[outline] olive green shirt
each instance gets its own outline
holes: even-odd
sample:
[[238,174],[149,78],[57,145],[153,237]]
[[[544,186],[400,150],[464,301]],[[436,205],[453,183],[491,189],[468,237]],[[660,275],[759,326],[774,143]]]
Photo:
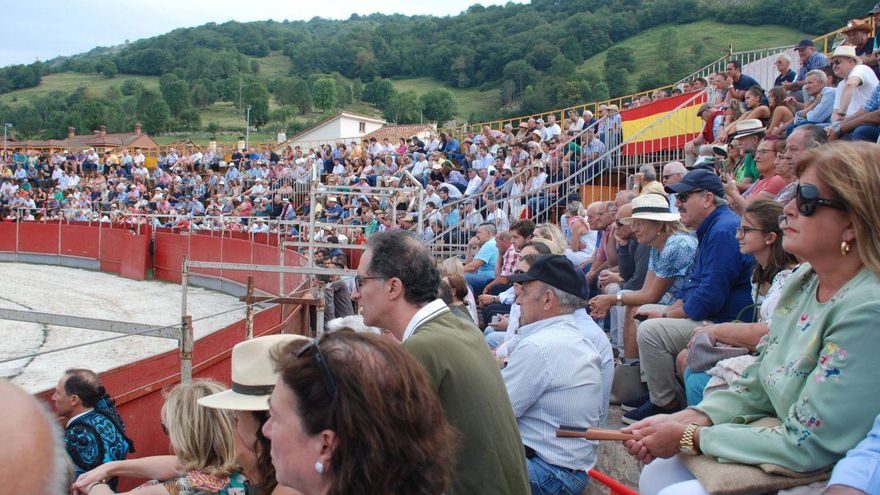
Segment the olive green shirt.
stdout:
[[422,323],[402,345],[424,366],[436,386],[448,421],[460,434],[452,487],[446,494],[458,495],[475,494],[528,495],[530,490],[525,461],[525,454],[512,406],[496,361],[478,328],[448,311],[444,311]]

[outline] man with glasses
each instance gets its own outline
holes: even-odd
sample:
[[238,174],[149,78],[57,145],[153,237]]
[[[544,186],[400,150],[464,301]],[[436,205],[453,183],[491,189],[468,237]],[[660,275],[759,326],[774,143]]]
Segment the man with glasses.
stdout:
[[832,126],[837,122],[841,121],[859,111],[868,100],[874,90],[878,85],[878,78],[870,68],[862,64],[860,59],[856,54],[855,47],[843,45],[834,50],[832,57],[832,68],[836,76],[842,80],[838,83],[834,107],[834,113],[832,117]]
[[752,304],[751,285],[754,257],[740,253],[735,233],[741,219],[725,203],[722,181],[711,171],[700,169],[689,172],[679,183],[666,187],[667,193],[675,193],[682,223],[687,227],[695,230],[699,242],[692,268],[674,303],[668,306],[654,305],[643,305],[637,313],[648,319],[639,325],[637,337],[641,367],[648,384],[650,398],[639,407],[626,413],[623,418],[624,423],[632,424],[655,414],[674,412],[684,405],[684,392],[675,375],[675,358],[681,350],[685,349],[696,328],[706,321],[718,323],[744,318],[750,321],[751,314],[740,316],[741,310]]
[[[664,187],[667,187],[676,184],[681,181],[681,180],[687,172],[685,165],[677,161],[672,161],[665,165],[662,170],[661,180]],[[678,211],[675,205],[675,194],[669,194],[670,212],[677,213]]]
[[440,278],[431,255],[419,240],[400,231],[377,234],[370,238],[357,270],[357,289],[353,297],[363,309],[364,324],[387,329],[424,366],[436,387],[448,421],[461,434],[450,494],[529,494],[529,486],[525,463],[525,454],[512,408],[497,363],[480,332],[473,324],[455,316],[437,296]]

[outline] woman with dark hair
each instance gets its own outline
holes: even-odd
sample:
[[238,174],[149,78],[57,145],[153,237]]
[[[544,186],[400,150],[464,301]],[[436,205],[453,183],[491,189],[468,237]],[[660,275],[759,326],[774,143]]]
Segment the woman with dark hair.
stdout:
[[[758,342],[769,332],[769,324],[785,281],[797,266],[797,259],[782,248],[782,233],[778,220],[783,210],[783,206],[771,200],[756,200],[746,208],[736,235],[742,253],[754,255],[756,262],[752,280],[754,311],[759,317],[753,319],[756,323],[745,323],[733,322],[708,325],[696,329],[694,335],[702,333],[708,335],[710,342],[736,347],[746,348],[750,352],[755,352]],[[689,405],[696,405],[701,401],[711,377],[704,369],[698,372],[686,368],[688,353],[697,337],[693,337],[688,348],[680,353],[677,361],[685,382],[687,401]],[[725,369],[741,375],[742,370],[757,358],[743,357],[727,364]],[[728,385],[729,380],[712,380],[711,390]]]
[[338,332],[324,335],[305,345],[296,341],[273,353],[273,362],[280,375],[270,399],[270,418],[263,428],[264,435],[272,441],[271,453],[279,484],[298,489],[307,495],[384,494],[430,495],[444,493],[450,485],[455,434],[448,424],[436,392],[424,368],[397,344],[380,336],[349,332]]
[[771,117],[767,129],[767,135],[783,135],[786,127],[794,121],[794,110],[785,102],[787,95],[786,90],[781,86],[777,86],[769,90],[768,95],[768,105],[771,112]]

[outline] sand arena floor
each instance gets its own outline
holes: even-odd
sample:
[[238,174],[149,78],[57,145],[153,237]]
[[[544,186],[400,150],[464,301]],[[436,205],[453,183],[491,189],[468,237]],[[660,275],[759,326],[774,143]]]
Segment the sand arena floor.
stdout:
[[[135,281],[96,271],[54,266],[18,263],[0,263],[0,307],[120,321],[158,326],[179,323],[181,314],[181,289],[179,285],[155,281]],[[54,387],[63,370],[74,367],[85,367],[100,372],[176,348],[177,340],[142,336],[128,336],[115,340],[0,364],[0,377],[8,378],[32,393]],[[107,338],[122,334],[74,328],[0,320],[0,360]],[[243,318],[245,313],[243,306],[234,296],[191,286],[188,291],[188,310],[194,319],[239,307],[236,311],[194,323],[195,339],[199,338]]]

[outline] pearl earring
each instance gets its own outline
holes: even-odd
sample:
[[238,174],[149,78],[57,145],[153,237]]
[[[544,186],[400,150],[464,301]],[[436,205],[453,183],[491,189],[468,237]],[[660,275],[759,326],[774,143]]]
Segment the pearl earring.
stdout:
[[324,465],[319,461],[315,463],[315,469],[318,474],[323,474],[324,470]]

